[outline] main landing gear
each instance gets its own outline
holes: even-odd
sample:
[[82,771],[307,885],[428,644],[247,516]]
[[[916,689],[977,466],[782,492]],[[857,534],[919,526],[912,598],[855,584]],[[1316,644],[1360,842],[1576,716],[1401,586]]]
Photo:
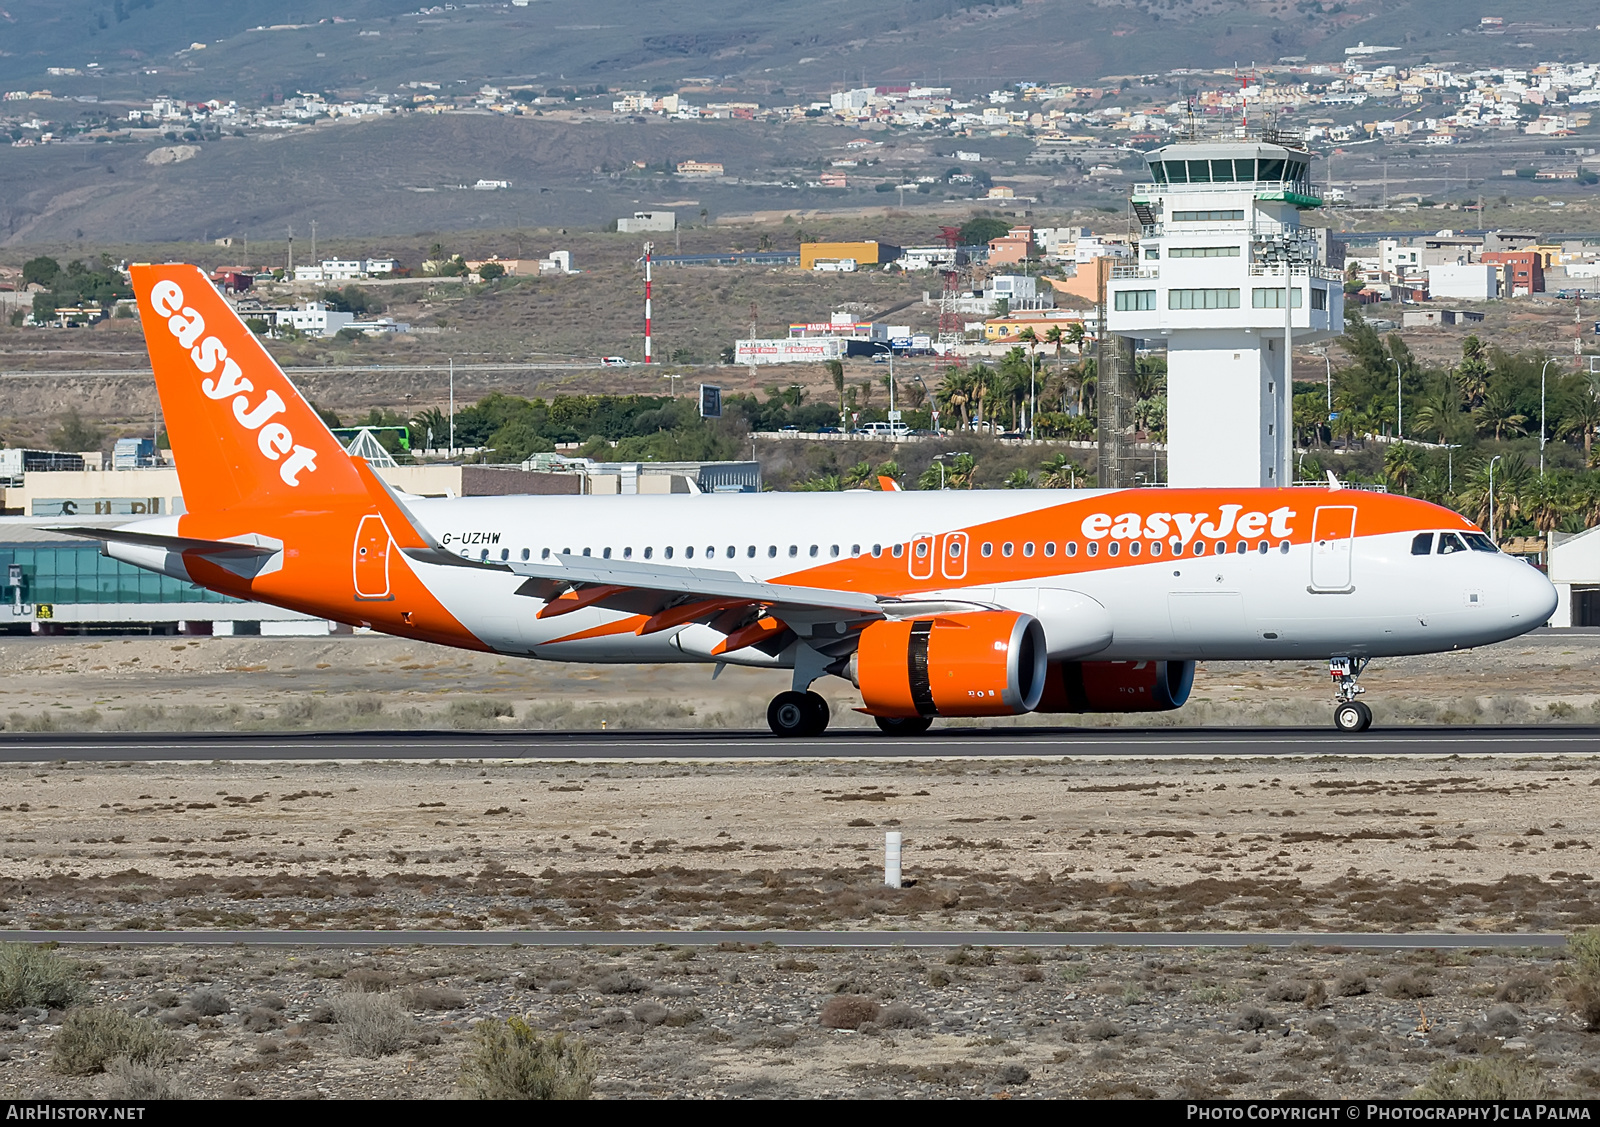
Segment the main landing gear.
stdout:
[[1346,733],[1358,733],[1368,729],[1373,721],[1370,708],[1355,698],[1366,691],[1357,683],[1359,676],[1369,662],[1369,658],[1334,657],[1329,661],[1329,671],[1334,683],[1336,694],[1336,704],[1334,712],[1334,726],[1340,731]]
[[830,718],[830,710],[824,698],[815,692],[788,691],[778,694],[771,702],[767,711],[768,723],[774,734],[780,737],[813,737],[821,735],[827,728]]

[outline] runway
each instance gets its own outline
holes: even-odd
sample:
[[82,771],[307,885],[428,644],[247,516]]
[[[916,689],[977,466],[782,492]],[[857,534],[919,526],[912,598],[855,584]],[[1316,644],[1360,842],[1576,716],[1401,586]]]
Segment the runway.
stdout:
[[848,730],[814,739],[780,739],[762,731],[673,730],[630,733],[505,731],[477,732],[436,731],[301,733],[90,733],[0,734],[0,763],[79,762],[490,760],[545,761],[875,759],[1106,757],[1158,758],[1371,756],[1600,755],[1600,727],[1399,728],[1348,735],[1330,729],[1263,728],[1107,729],[1054,727],[1016,728],[951,727],[914,738],[889,738],[870,731]]
[[310,946],[314,947],[493,946],[554,947],[601,946],[740,946],[788,948],[1001,947],[1011,948],[1122,947],[1157,948],[1241,948],[1254,945],[1283,948],[1299,945],[1385,950],[1565,947],[1568,937],[1558,933],[1506,933],[1220,932],[812,931],[776,930],[769,931],[401,930],[187,930],[161,931],[0,930],[0,942],[41,943],[86,946]]

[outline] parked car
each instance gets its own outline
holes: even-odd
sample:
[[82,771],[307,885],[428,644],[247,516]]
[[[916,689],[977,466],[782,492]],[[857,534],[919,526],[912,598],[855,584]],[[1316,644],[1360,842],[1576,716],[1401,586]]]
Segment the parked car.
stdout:
[[620,367],[629,366],[630,362],[626,358],[618,356],[602,356],[600,360],[601,365],[607,367]]
[[816,431],[817,434],[837,434],[841,433],[839,428],[834,426],[819,426]]
[[873,422],[865,424],[860,428],[862,433],[868,437],[881,438],[902,438],[910,435],[910,428],[903,423]]
[[799,431],[798,425],[790,424],[779,428],[779,433],[790,434],[797,434]]

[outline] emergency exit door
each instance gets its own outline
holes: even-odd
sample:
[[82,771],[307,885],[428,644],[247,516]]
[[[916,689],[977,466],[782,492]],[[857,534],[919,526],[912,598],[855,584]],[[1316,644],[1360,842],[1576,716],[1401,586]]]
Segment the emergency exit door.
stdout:
[[388,530],[381,517],[375,514],[363,516],[357,530],[353,552],[353,578],[356,597],[360,599],[375,600],[390,598],[389,557],[392,541]]

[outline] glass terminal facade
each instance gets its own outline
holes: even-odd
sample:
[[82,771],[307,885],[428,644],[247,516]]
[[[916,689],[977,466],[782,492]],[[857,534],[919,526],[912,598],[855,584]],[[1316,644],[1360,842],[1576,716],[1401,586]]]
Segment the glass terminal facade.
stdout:
[[[86,541],[82,543],[18,544],[0,543],[0,583],[6,584],[5,601],[38,604],[132,604],[235,603],[240,601],[197,586],[100,555],[98,542]],[[22,579],[20,597],[11,588],[10,565],[20,565]]]

